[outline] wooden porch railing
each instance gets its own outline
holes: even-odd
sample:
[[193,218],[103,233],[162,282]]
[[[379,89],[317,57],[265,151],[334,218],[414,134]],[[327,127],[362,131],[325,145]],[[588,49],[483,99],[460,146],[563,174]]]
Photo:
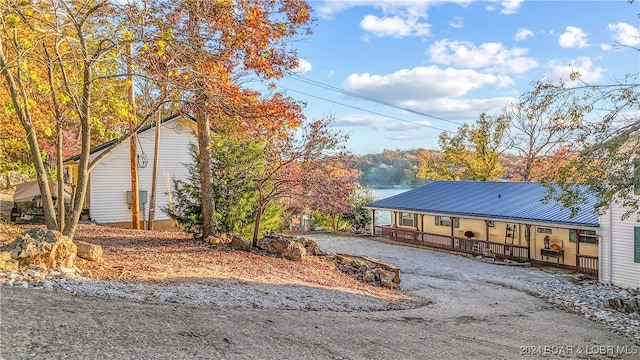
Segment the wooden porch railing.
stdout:
[[374,226],[374,234],[378,236],[383,236],[399,242],[408,243],[428,247],[448,250],[476,255],[482,255],[485,249],[490,249],[497,258],[502,258],[517,261],[529,261],[530,257],[529,248],[525,246],[497,243],[476,239],[472,239],[440,235],[421,232],[414,230],[397,228],[386,226]]
[[599,261],[597,256],[577,254],[576,257],[576,263],[577,271],[589,277],[598,279],[598,272],[599,266],[598,261]]

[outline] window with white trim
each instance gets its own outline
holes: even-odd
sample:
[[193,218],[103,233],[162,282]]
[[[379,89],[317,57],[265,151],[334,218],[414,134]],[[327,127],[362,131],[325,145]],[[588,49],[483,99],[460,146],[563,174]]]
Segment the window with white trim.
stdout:
[[417,227],[418,219],[417,221],[418,215],[416,215],[418,214],[401,212],[400,215],[400,226],[409,227]]
[[[436,216],[435,219],[435,225],[438,226],[442,226],[451,227],[451,224],[452,218],[447,216]],[[459,220],[458,218],[454,218],[453,223],[454,221],[454,228],[459,228]]]

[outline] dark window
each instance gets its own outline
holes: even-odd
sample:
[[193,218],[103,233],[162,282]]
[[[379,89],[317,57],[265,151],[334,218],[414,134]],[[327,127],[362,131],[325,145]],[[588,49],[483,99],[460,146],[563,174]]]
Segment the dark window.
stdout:
[[596,231],[592,230],[571,230],[570,233],[569,241],[573,243],[577,242],[576,241],[577,237],[581,243],[585,243],[598,244],[598,238],[596,234]]
[[[451,227],[451,217],[443,216],[436,216],[435,219],[435,225],[438,226],[442,226]],[[454,218],[454,228],[459,228],[459,220],[458,218]]]
[[636,263],[640,263],[640,227],[634,227],[634,262]]

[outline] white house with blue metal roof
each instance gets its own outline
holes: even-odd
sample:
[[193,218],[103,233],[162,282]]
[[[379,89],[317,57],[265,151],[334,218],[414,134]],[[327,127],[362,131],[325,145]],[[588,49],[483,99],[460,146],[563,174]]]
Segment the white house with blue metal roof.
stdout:
[[493,253],[496,257],[516,260],[555,264],[574,268],[588,275],[598,277],[599,217],[595,210],[595,198],[591,198],[574,213],[552,201],[548,202],[543,201],[548,189],[537,183],[513,182],[435,181],[415,189],[371,203],[365,206],[374,212],[387,211],[391,213],[391,226],[373,225],[373,235],[390,237],[396,240],[431,247],[474,254]]

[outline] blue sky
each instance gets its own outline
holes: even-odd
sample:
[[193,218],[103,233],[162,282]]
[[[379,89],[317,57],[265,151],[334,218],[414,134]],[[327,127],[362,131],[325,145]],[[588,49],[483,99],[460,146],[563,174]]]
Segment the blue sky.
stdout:
[[299,75],[278,81],[279,89],[295,99],[306,103],[305,114],[310,119],[331,115],[335,117],[335,126],[351,136],[347,147],[356,154],[381,152],[386,149],[438,148],[438,137],[443,130],[454,132],[461,123],[473,123],[482,111],[497,116],[503,107],[531,88],[531,82],[545,78],[567,80],[572,69],[579,71],[584,80],[590,83],[608,83],[627,74],[640,72],[640,52],[616,45],[640,47],[639,22],[640,4],[622,1],[378,1],[349,1],[311,1],[316,19],[311,36],[294,43],[301,61]]

